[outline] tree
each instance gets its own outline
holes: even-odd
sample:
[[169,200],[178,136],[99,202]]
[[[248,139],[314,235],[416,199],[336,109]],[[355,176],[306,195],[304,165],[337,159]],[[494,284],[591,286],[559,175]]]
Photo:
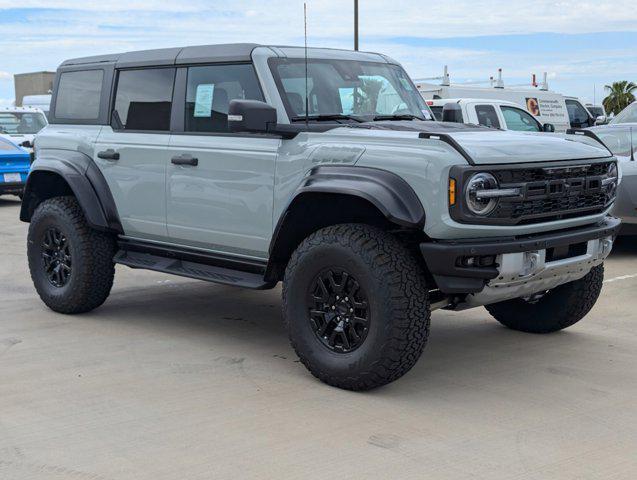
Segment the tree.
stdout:
[[613,82],[612,85],[606,85],[604,90],[610,91],[608,95],[603,101],[604,108],[608,114],[612,113],[617,114],[631,103],[635,101],[635,97],[633,93],[637,89],[637,85],[633,82],[623,81]]

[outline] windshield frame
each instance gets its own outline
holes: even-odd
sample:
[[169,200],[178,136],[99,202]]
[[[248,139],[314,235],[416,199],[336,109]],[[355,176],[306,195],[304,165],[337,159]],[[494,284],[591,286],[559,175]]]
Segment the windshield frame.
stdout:
[[[398,84],[400,91],[396,91],[402,100],[406,100],[402,95],[408,95],[413,101],[414,105],[409,106],[409,100],[405,101],[409,108],[409,115],[412,115],[422,121],[436,121],[432,112],[418,91],[415,85],[407,73],[400,65],[378,61],[363,61],[348,59],[328,58],[308,58],[308,64],[317,63],[325,63],[350,62],[366,65],[376,65],[397,70],[410,85],[411,91]],[[282,64],[301,64],[305,62],[304,58],[292,57],[269,57],[268,66],[287,116],[290,123],[307,120],[305,114],[297,114],[292,107],[277,67]],[[339,112],[319,112],[308,115],[307,119],[312,122],[322,121],[321,116],[325,117],[334,116],[351,117],[353,118],[322,119],[336,123],[354,123],[380,121],[374,120],[375,116],[387,117],[392,115],[383,114],[379,112],[366,114],[359,114]],[[418,106],[417,112],[413,111],[414,106]],[[391,83],[395,91],[397,86]],[[395,118],[400,121],[406,118]],[[401,113],[396,115],[400,117]]]
[[[35,135],[47,126],[48,122],[45,114],[40,111],[17,111],[5,110],[0,112],[0,135],[10,135],[14,136],[27,135]],[[41,117],[41,122],[42,128],[36,131],[22,132],[17,131],[17,126],[19,126],[23,116]],[[18,121],[10,126],[16,126],[16,131],[6,130],[5,126],[10,125],[4,122],[4,117],[12,116]]]

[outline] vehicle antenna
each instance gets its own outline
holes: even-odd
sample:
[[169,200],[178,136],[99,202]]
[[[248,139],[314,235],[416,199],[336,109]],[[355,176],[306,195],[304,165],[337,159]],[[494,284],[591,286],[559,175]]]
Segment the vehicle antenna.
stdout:
[[634,151],[633,142],[633,128],[631,125],[630,130],[630,141],[631,157],[631,161],[635,161]]
[[309,102],[308,79],[308,67],[307,32],[307,4],[308,3],[304,2],[304,43],[305,77],[305,118],[306,128],[310,127],[309,126]]

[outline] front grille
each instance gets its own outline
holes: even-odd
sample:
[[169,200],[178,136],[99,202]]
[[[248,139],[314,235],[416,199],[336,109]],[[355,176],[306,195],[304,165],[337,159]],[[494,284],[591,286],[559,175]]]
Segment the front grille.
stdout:
[[527,224],[599,213],[606,209],[614,197],[614,191],[610,191],[601,184],[612,162],[601,162],[575,165],[564,167],[551,167],[497,170],[490,172],[497,178],[501,188],[520,188],[521,193],[520,197],[502,199],[491,216],[493,218],[513,220],[517,224]]
[[[583,160],[520,165],[453,167],[449,175],[460,184],[458,190],[463,193],[463,201],[449,207],[452,218],[462,223],[502,225],[524,225],[598,214],[609,208],[615,198],[617,185],[608,174],[615,160]],[[464,198],[468,181],[478,172],[484,172],[493,175],[497,181],[499,190],[512,189],[519,193],[512,196],[504,196],[497,201],[497,205],[490,214],[483,216],[473,214],[468,208]]]

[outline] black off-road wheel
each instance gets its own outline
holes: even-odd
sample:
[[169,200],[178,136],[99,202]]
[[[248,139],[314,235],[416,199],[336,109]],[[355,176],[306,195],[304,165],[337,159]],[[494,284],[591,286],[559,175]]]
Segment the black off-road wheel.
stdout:
[[113,284],[115,270],[113,260],[116,244],[113,236],[90,228],[87,224],[81,208],[74,197],[55,197],[41,203],[33,214],[29,228],[27,249],[29,268],[34,285],[40,297],[47,306],[56,312],[70,314],[88,312],[103,304],[109,294]]
[[392,235],[378,228],[360,224],[342,224],[321,229],[305,239],[293,254],[286,269],[283,290],[283,312],[292,345],[301,361],[315,377],[330,385],[349,390],[367,390],[387,384],[401,377],[411,369],[420,357],[428,338],[430,323],[430,309],[424,273],[413,255]]
[[595,304],[601,292],[604,274],[603,264],[592,268],[588,274],[580,279],[560,286],[547,292],[525,299],[520,298],[497,303],[485,306],[492,316],[502,324],[512,329],[530,333],[550,333],[570,327],[586,316]]

